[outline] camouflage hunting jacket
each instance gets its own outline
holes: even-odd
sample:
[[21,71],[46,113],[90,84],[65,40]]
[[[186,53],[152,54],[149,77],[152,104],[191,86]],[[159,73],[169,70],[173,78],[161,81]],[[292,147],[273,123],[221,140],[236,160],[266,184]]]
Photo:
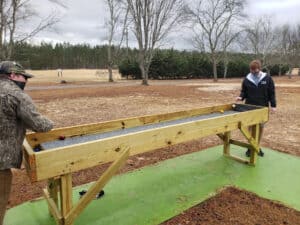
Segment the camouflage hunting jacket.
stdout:
[[45,132],[51,130],[53,127],[53,122],[39,114],[31,98],[12,81],[0,75],[0,170],[12,168],[20,168],[22,161],[22,146],[25,135],[27,129],[37,132]]

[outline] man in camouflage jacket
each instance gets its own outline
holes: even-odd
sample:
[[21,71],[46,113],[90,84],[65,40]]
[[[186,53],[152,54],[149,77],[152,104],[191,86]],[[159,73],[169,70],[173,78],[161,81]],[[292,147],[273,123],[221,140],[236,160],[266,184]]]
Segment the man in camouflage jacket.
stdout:
[[53,122],[39,114],[31,98],[27,94],[23,92],[27,79],[32,77],[32,75],[26,73],[21,65],[17,63],[9,61],[4,61],[0,63],[0,225],[2,225],[11,187],[12,177],[11,168],[20,168],[22,161],[22,145],[25,135],[27,129],[37,132],[45,132],[51,130],[53,127]]

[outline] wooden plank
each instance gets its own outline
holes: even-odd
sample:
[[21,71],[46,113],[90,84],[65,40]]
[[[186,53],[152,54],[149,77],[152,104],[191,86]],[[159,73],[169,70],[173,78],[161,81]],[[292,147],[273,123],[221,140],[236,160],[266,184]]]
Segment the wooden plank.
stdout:
[[224,133],[224,137],[223,142],[224,140],[223,153],[225,155],[230,155],[230,143],[229,141],[231,137],[231,133],[232,132],[228,131]]
[[54,218],[57,224],[61,225],[63,224],[62,221],[62,216],[55,203],[52,198],[51,199],[49,193],[47,189],[43,189],[43,195],[46,200],[49,209],[51,214]]
[[28,142],[27,138],[24,138],[23,144],[23,148],[26,149],[27,154],[29,155],[33,155],[35,153],[32,148],[30,144]]
[[23,150],[24,164],[26,168],[28,175],[32,181],[37,180],[36,167],[35,153],[32,148],[29,144],[26,137],[25,139],[24,137],[23,146]]
[[232,144],[242,147],[248,148],[252,148],[252,146],[250,144],[246,143],[236,140],[231,139],[229,140],[230,144]]
[[224,134],[219,133],[219,134],[216,135],[219,137],[223,142],[224,140]]
[[251,134],[254,139],[257,144],[258,142],[258,151],[256,152],[251,148],[250,147],[251,151],[250,158],[250,163],[254,165],[256,162],[257,158],[257,154],[259,151],[260,150],[259,145],[259,126],[261,125],[257,124],[255,125],[253,125],[251,129],[252,129],[252,133]]
[[50,178],[48,181],[48,185],[47,187],[50,197],[54,201],[57,206],[58,204],[58,198],[59,184],[59,180],[55,178]]
[[245,164],[249,164],[250,162],[247,160],[237,156],[231,155],[224,155],[227,157],[234,160]]
[[66,216],[70,211],[72,207],[72,175],[73,174],[69,173],[60,177],[60,195],[61,211],[62,217],[65,218]]
[[[153,150],[159,148],[176,144],[214,134],[221,133],[237,129],[241,120],[245,126],[252,125],[262,121],[266,121],[268,116],[263,109],[246,112],[208,119],[191,122],[143,131],[109,138],[55,149],[36,153],[36,166],[37,180],[41,180],[76,171],[115,160],[119,156],[118,152],[124,149],[124,146],[129,146],[131,150],[129,154],[133,155]],[[49,170],[49,165],[51,165],[51,170]]]
[[172,120],[184,118],[188,117],[216,112],[229,110],[233,109],[231,104],[217,106],[180,111],[169,113],[153,115],[148,115],[146,116],[121,119],[105,122],[82,125],[62,128],[54,129],[48,132],[44,133],[31,133],[26,136],[31,146],[35,146],[36,145],[44,142],[53,140],[57,140],[59,136],[71,137],[73,136],[90,134],[97,133],[101,133],[121,129],[156,123]]
[[95,182],[90,188],[87,192],[72,209],[68,214],[65,219],[66,225],[72,224],[75,219],[86,207],[95,197],[98,192],[104,188],[104,187],[112,177],[120,168],[126,161],[128,159],[129,155],[129,149],[128,147],[124,149],[124,150],[119,157],[103,174],[98,181]]
[[254,149],[257,153],[259,151],[259,147],[257,142],[256,141],[249,132],[246,127],[246,125],[239,125],[239,128],[244,136],[248,141],[251,145],[253,149],[254,147]]

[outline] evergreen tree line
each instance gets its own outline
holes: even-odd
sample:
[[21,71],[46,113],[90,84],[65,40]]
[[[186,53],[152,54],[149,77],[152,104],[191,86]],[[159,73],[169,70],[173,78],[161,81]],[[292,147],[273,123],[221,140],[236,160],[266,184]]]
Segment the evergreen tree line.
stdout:
[[[39,69],[39,70],[60,68],[65,69],[80,69],[84,68],[91,69],[106,69],[108,64],[107,53],[107,45],[97,46],[91,46],[87,44],[82,44],[72,45],[69,43],[61,43],[54,45],[47,43],[43,43],[39,45],[34,45],[26,43],[20,43],[15,45],[12,58],[20,63],[27,69]],[[202,53],[195,51],[180,51],[172,49],[160,49],[155,51],[154,56],[149,69],[149,79],[169,79],[212,78],[212,66],[207,53]],[[122,76],[137,79],[141,79],[141,74],[137,59],[138,55],[137,49],[131,49],[123,48],[115,61],[114,69],[119,69]],[[242,77],[249,72],[249,62],[254,59],[254,55],[241,53],[231,53],[228,68],[227,77]],[[286,73],[289,67],[275,64],[266,68],[271,75],[278,75],[280,68],[282,74]],[[225,64],[221,60],[218,65],[218,73],[219,77],[223,77]]]
[[[181,79],[204,78],[213,78],[212,64],[207,53],[200,53],[195,51],[191,52],[185,51],[179,51],[171,49],[165,50],[156,50],[149,69],[149,79]],[[226,78],[233,77],[242,77],[249,73],[249,62],[255,58],[254,55],[241,53],[230,53],[230,59],[227,65],[227,74]],[[131,77],[134,79],[141,79],[141,73],[138,62],[135,58],[125,58],[119,65],[119,71],[123,77]],[[288,65],[273,64],[262,70],[272,75],[285,74],[289,69]],[[217,71],[219,78],[224,77],[225,64],[221,59],[217,66]]]
[[[33,45],[26,43],[20,43],[15,45],[12,58],[16,61],[20,62],[26,69],[40,70],[49,69],[55,69],[59,68],[64,69],[80,69],[84,68],[89,69],[102,69],[107,68],[107,45],[98,46],[91,46],[87,44],[79,44],[73,45],[69,43],[60,43],[53,45],[49,43],[42,43],[39,45]],[[134,51],[131,49],[130,54]],[[118,58],[116,62],[119,62]],[[122,57],[120,54],[120,59]]]

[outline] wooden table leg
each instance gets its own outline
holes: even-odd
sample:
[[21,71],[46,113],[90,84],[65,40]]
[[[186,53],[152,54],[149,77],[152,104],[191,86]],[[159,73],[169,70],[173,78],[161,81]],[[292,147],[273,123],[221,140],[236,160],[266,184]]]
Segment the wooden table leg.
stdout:
[[[72,207],[72,174],[70,173],[71,174],[62,175],[60,179],[60,191],[61,209],[61,213],[63,218],[65,219],[68,213],[71,211]],[[73,224],[68,224],[71,225]]]
[[49,193],[49,197],[52,198],[57,207],[58,207],[58,201],[59,181],[57,178],[52,178],[48,180],[48,184],[47,188]]
[[[257,144],[259,140],[259,127],[260,125],[258,124],[256,124],[251,127],[251,134],[253,138],[256,142]],[[257,158],[258,151],[257,153],[252,147],[251,149],[250,160],[250,164],[255,165]]]
[[225,132],[223,138],[224,145],[223,150],[223,154],[226,155],[230,155],[230,144],[231,132],[229,131],[227,132]]

